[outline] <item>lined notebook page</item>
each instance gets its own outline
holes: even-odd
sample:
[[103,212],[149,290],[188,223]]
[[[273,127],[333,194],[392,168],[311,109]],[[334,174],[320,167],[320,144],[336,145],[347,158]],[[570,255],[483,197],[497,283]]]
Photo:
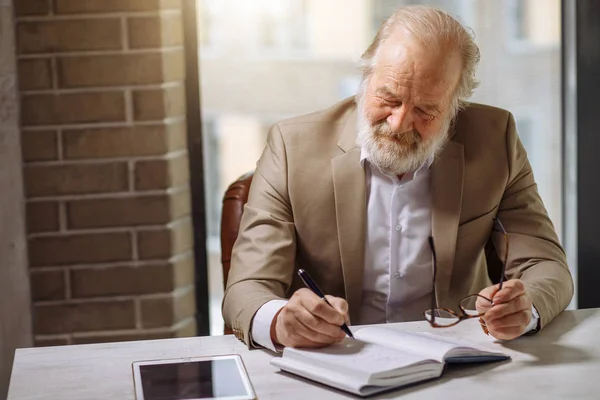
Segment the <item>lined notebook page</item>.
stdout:
[[435,338],[396,330],[382,327],[370,327],[358,330],[354,335],[356,337],[366,341],[414,353],[426,358],[436,360],[442,362],[445,354],[458,346],[448,341],[435,340]]
[[416,333],[404,331],[400,331],[389,328],[381,327],[371,327],[358,330],[354,335],[362,340],[402,350],[403,351],[413,352],[419,356],[443,362],[445,356],[451,353],[456,356],[461,355],[502,355],[502,353],[495,352],[489,349],[461,340],[446,338],[428,333]]
[[395,370],[424,362],[424,358],[413,354],[386,347],[356,339],[347,338],[340,343],[321,349],[303,349],[285,348],[283,357],[291,357],[305,362],[316,363],[323,366],[328,365],[334,368],[352,373],[380,374],[387,371]]

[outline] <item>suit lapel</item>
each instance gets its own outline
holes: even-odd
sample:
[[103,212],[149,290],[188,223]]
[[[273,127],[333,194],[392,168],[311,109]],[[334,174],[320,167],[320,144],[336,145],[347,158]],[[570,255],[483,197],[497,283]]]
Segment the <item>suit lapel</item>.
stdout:
[[366,222],[366,195],[365,172],[360,163],[360,148],[355,143],[355,117],[349,119],[344,128],[338,146],[345,152],[332,159],[332,168],[337,230],[346,298],[349,305],[350,317],[354,322],[358,320],[360,307],[362,299],[362,288],[364,261]]
[[435,289],[438,306],[455,306],[450,304],[443,304],[447,301],[454,262],[458,228],[461,209],[463,186],[464,162],[463,145],[457,142],[449,141],[444,149],[435,159],[431,169],[432,213],[432,232],[437,258],[437,273]]

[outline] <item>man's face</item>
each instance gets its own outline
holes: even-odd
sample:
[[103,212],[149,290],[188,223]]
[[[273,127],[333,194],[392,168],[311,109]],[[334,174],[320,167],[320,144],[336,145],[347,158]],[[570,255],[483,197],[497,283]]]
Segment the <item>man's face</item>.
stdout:
[[461,73],[462,63],[456,51],[435,51],[429,50],[402,33],[398,33],[386,40],[381,46],[373,73],[363,85],[358,97],[359,114],[358,127],[358,141],[369,153],[369,161],[384,171],[398,175],[415,170],[431,155],[440,150],[447,138],[447,134],[452,118],[451,101]]

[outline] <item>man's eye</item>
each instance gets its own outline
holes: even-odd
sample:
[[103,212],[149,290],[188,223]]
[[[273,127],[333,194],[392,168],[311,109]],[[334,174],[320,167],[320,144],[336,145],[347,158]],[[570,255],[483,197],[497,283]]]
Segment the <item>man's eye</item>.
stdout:
[[428,121],[430,121],[434,119],[435,118],[433,115],[429,114],[423,110],[419,108],[417,108],[417,112],[419,113],[421,117]]
[[401,104],[399,101],[392,99],[390,99],[382,98],[382,103],[389,106],[397,106]]

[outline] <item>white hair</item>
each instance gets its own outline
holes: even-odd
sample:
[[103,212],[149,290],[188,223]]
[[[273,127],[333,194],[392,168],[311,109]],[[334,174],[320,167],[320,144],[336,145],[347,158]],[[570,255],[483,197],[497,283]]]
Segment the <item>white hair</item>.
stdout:
[[438,51],[445,47],[452,47],[462,56],[463,70],[452,100],[451,109],[453,114],[465,106],[465,102],[472,94],[478,83],[475,76],[476,68],[480,58],[480,51],[474,40],[474,34],[450,15],[438,9],[425,6],[407,6],[399,9],[382,24],[372,43],[362,56],[359,65],[363,73],[363,82],[368,81],[377,62],[377,56],[380,45],[398,29],[402,29],[404,33],[419,41],[422,45],[429,46]]

